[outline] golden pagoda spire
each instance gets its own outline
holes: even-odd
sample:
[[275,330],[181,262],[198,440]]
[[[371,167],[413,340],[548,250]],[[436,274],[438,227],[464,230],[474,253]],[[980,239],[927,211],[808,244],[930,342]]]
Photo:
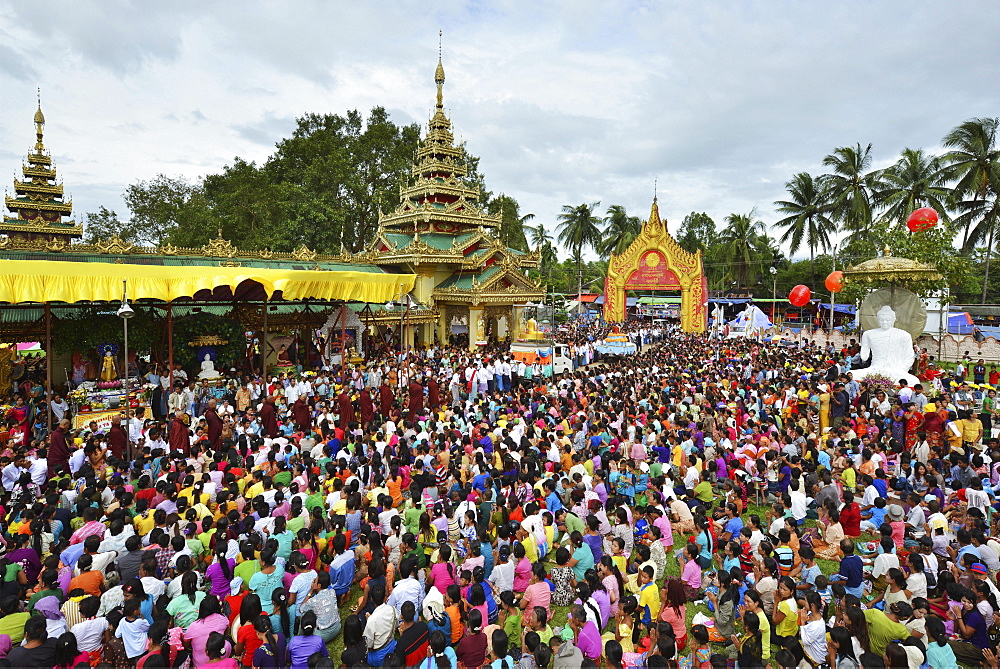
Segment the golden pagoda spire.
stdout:
[[26,155],[26,164],[22,164],[23,179],[14,178],[14,196],[5,196],[5,207],[17,217],[3,217],[0,221],[0,233],[30,241],[57,242],[68,244],[71,240],[82,236],[83,227],[70,220],[63,220],[72,213],[72,201],[64,196],[64,188],[57,178],[57,173],[43,143],[45,118],[41,109],[39,88],[37,108],[32,120],[35,126],[36,142]]
[[40,105],[40,89],[39,87],[37,95],[38,96],[37,109],[33,119],[36,127],[36,140],[35,151],[38,155],[44,153],[43,132],[45,122],[45,118]]
[[445,82],[445,75],[442,60],[442,42],[443,30],[439,30],[439,60],[435,72],[435,82],[437,86],[437,94],[436,107],[439,111],[443,109],[443,86]]

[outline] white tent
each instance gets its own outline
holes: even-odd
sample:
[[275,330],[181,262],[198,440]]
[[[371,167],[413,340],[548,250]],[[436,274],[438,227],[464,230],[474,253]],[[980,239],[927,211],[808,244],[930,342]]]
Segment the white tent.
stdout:
[[735,334],[756,334],[773,327],[769,317],[758,306],[750,304],[734,318],[730,323]]

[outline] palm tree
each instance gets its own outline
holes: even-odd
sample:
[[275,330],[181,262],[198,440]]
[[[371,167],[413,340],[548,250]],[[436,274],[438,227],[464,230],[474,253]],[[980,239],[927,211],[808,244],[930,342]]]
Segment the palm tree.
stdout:
[[[524,226],[530,233],[530,242],[533,248],[540,249],[546,245],[551,244],[552,238],[542,223],[537,226]],[[522,218],[522,223],[526,221],[529,217],[533,218],[535,214],[529,214]]]
[[608,208],[604,221],[607,225],[604,234],[604,238],[600,242],[596,250],[602,258],[609,258],[611,254],[619,254],[625,251],[639,234],[642,228],[642,222],[640,218],[628,215],[625,207],[621,205],[613,205]]
[[732,267],[732,274],[738,287],[747,287],[751,285],[757,271],[756,266],[761,264],[761,255],[766,254],[770,259],[771,253],[769,241],[765,231],[763,222],[758,219],[755,209],[746,214],[730,214],[725,217],[726,227],[720,232],[719,241],[723,256],[727,258]]
[[843,225],[843,229],[851,233],[852,240],[864,241],[872,222],[872,212],[871,193],[877,177],[876,173],[869,171],[872,160],[870,143],[863,149],[859,142],[856,146],[839,147],[823,159],[823,164],[833,170],[820,178],[822,187],[829,193],[832,219]]
[[997,145],[997,134],[1000,118],[974,118],[961,124],[946,135],[943,141],[944,146],[952,149],[944,157],[948,176],[956,182],[953,189],[956,197],[961,199],[956,206],[961,213],[955,220],[964,228],[963,250],[968,251],[985,238],[986,246],[985,273],[982,298],[985,303],[994,235],[1000,215],[1000,150]]
[[910,213],[916,209],[926,206],[932,207],[947,221],[948,202],[951,192],[947,185],[948,180],[947,171],[940,157],[925,154],[924,150],[905,148],[898,162],[882,171],[878,175],[877,189],[873,198],[876,204],[884,209],[881,218],[886,221],[895,223],[900,226],[904,225]]
[[786,228],[779,242],[789,244],[790,254],[796,253],[804,240],[810,251],[810,273],[815,279],[814,264],[816,250],[826,251],[830,246],[830,237],[836,232],[836,225],[828,215],[830,211],[830,204],[826,192],[818,181],[805,171],[794,176],[785,186],[791,199],[775,202],[778,212],[788,216],[776,222],[777,226]]
[[[583,251],[585,247],[594,248],[601,240],[601,231],[599,227],[603,221],[592,213],[599,205],[599,201],[589,204],[581,204],[576,206],[564,205],[562,213],[558,215],[559,227],[558,241],[566,246],[570,251],[577,266],[578,277],[582,276],[581,272]],[[582,277],[578,286],[578,292],[582,292]]]
[[[1000,118],[978,118],[966,121],[948,133],[943,140],[944,146],[952,149],[943,158],[948,176],[956,182],[953,188],[955,195],[966,200],[978,200],[985,201],[996,197],[1000,190],[1000,152],[995,142]],[[980,224],[973,227],[976,219],[966,218],[963,248],[967,250],[986,236],[988,229]]]

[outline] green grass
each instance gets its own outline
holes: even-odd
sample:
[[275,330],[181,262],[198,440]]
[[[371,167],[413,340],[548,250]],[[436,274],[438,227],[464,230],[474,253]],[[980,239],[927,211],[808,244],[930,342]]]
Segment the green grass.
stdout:
[[[571,607],[552,606],[552,618],[550,623],[553,627],[566,625]],[[344,649],[343,634],[326,645],[334,664],[339,665],[340,656]],[[703,604],[696,605],[690,602],[686,609],[687,622],[689,629],[693,618],[698,612],[713,618],[713,613]],[[342,622],[352,613],[351,609],[361,595],[360,588],[355,587],[352,590],[347,604],[339,610]],[[669,550],[664,577],[680,578],[680,565],[678,561],[673,559]],[[836,572],[839,568],[839,562],[819,559],[817,563],[820,567],[823,574],[828,575]],[[762,519],[770,508],[766,505],[756,505],[750,504],[744,512],[744,518],[755,513]],[[674,532],[675,550],[682,546],[687,540],[687,536]],[[804,527],[815,527],[818,522],[814,520],[806,520]],[[547,561],[553,562],[554,551],[547,556]],[[662,587],[663,580],[657,582],[657,587]]]

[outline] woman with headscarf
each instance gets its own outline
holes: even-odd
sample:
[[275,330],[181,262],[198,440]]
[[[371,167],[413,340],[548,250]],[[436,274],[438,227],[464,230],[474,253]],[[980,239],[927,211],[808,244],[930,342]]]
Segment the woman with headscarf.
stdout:
[[34,608],[34,612],[43,615],[46,620],[46,629],[48,638],[57,638],[68,630],[65,617],[60,610],[60,604],[58,598],[54,596],[46,596],[37,601]]

